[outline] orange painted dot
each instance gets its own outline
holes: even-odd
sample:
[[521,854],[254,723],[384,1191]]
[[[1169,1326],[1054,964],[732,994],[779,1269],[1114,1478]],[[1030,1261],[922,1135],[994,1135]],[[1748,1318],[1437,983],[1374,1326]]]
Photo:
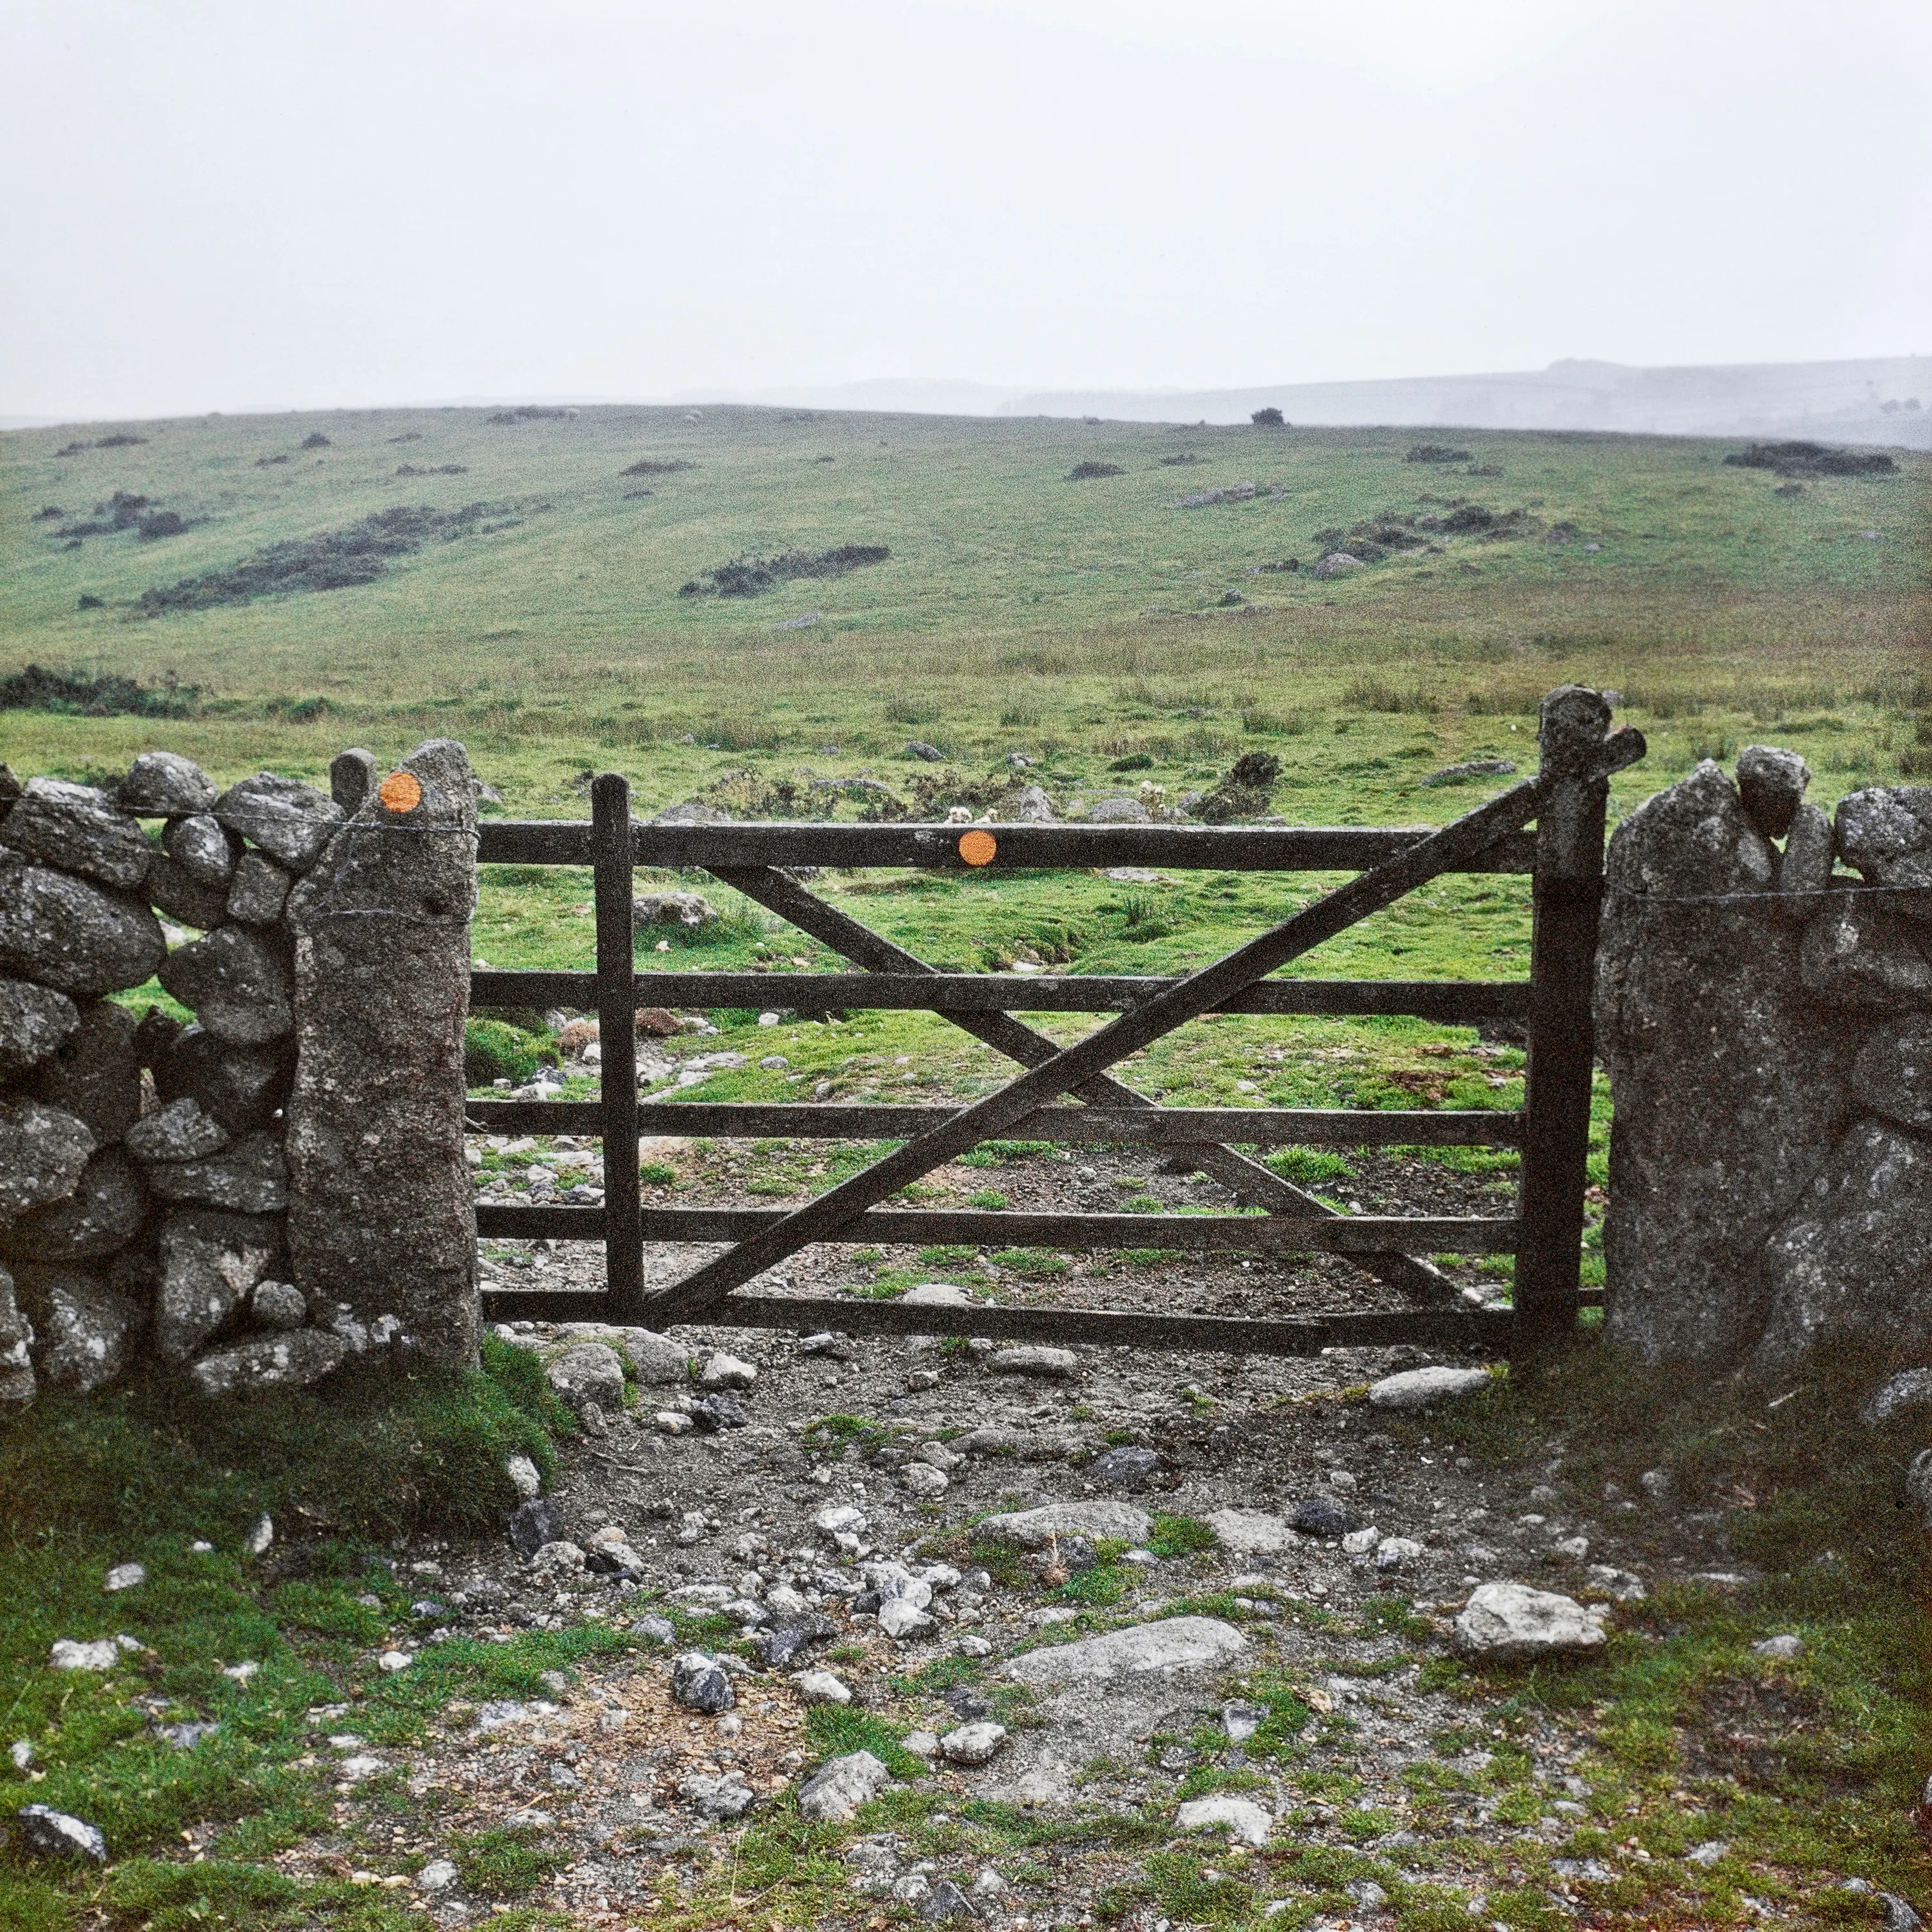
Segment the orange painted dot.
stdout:
[[975,829],[964,834],[960,838],[958,848],[960,856],[965,863],[975,867],[983,866],[993,862],[998,850],[997,840],[991,832],[980,829]]
[[392,813],[402,814],[413,811],[422,802],[422,788],[416,776],[405,770],[398,770],[384,779],[378,790],[378,796],[383,806]]

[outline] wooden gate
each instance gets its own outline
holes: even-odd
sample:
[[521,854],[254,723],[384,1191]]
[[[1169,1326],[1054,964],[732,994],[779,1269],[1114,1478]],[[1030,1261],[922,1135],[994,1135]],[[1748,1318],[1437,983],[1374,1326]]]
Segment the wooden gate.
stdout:
[[[1543,702],[1539,773],[1441,830],[1050,825],[657,824],[632,819],[628,782],[614,774],[594,781],[591,821],[490,821],[481,828],[480,862],[593,867],[597,960],[595,973],[477,970],[471,977],[474,1006],[596,1007],[601,1021],[602,1097],[589,1102],[473,1100],[466,1110],[473,1130],[601,1136],[605,1154],[602,1206],[479,1204],[479,1235],[602,1241],[608,1287],[603,1292],[487,1290],[488,1314],[665,1326],[684,1322],[1300,1354],[1406,1341],[1496,1356],[1521,1352],[1574,1329],[1578,1310],[1592,1054],[1591,1005],[1608,776],[1644,754],[1640,734],[1608,730],[1609,708],[1595,692],[1566,686]],[[941,973],[806,890],[790,868],[904,866],[998,872],[1129,866],[1175,869],[1359,872],[1352,880],[1183,979]],[[1082,1310],[902,1305],[739,1291],[812,1242],[1346,1253],[1409,1300],[1406,1309],[1296,1317],[1216,1318]],[[1181,1108],[1158,1106],[1112,1076],[1112,1066],[1190,1020],[1208,1014],[1415,1015],[1452,1024],[1527,1022],[1528,1073],[1521,1112]],[[779,991],[797,1010],[913,1007],[935,1010],[1024,1070],[998,1090],[963,1106],[639,1102],[634,1016],[638,1006],[763,1005]],[[935,1211],[882,1205],[910,1183],[991,1137],[1181,1150],[1262,1214],[1182,1215]],[[1270,974],[1443,873],[1527,872],[1534,875],[1531,976],[1502,982],[1276,980]],[[1229,1144],[1505,1144],[1522,1150],[1516,1215],[1509,1219],[1342,1216]],[[857,973],[792,975],[635,970],[632,873],[637,866],[704,869],[844,956]],[[861,1138],[903,1143],[800,1208],[644,1208],[636,1153],[640,1134],[667,1132],[731,1137]],[[1514,1311],[1468,1309],[1420,1251],[1516,1255]],[[644,1292],[642,1244],[682,1241],[732,1244],[665,1289]],[[1118,1016],[1065,1048],[1012,1017],[1013,1010],[1108,1012]]]

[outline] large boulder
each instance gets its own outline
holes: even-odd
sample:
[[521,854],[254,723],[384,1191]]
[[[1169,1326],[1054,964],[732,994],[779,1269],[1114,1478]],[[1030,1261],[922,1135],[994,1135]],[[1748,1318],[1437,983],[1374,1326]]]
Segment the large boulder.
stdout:
[[122,890],[138,888],[146,880],[153,852],[140,824],[119,810],[109,795],[92,787],[45,776],[31,778],[0,826],[0,842],[25,856]]
[[199,765],[181,754],[165,752],[147,752],[138,755],[117,789],[116,799],[122,810],[137,816],[173,818],[208,812],[218,797],[218,787]]
[[67,994],[22,980],[0,979],[0,1088],[12,1083],[50,1056],[80,1023],[79,1010]]
[[186,1213],[172,1216],[162,1230],[160,1245],[162,1275],[155,1312],[155,1347],[164,1362],[182,1364],[229,1320],[269,1270],[283,1248],[283,1231],[278,1220],[212,1213]]
[[1780,1375],[1840,1348],[1879,1351],[1892,1360],[1922,1361],[1932,1357],[1932,1143],[1883,1120],[1859,1120],[1765,1246],[1760,1264],[1770,1296],[1769,1320],[1754,1359],[1761,1376]]
[[1836,814],[1837,846],[1840,856],[1874,886],[1901,888],[1897,909],[1920,921],[1932,921],[1932,786],[1906,786],[1893,788],[1874,788],[1852,792],[1840,800]]
[[171,821],[162,831],[164,854],[176,862],[189,878],[200,885],[218,890],[226,890],[236,866],[238,841],[210,813],[201,813]]
[[139,986],[152,978],[167,952],[160,923],[146,902],[123,897],[70,873],[28,862],[11,850],[0,850],[0,972],[38,982],[72,995],[98,994]]
[[194,1010],[199,1023],[226,1044],[259,1047],[281,1039],[293,1029],[292,988],[280,950],[262,934],[245,926],[226,925],[171,953],[160,970],[160,983],[175,998]]
[[569,1347],[548,1365],[549,1384],[572,1411],[580,1414],[587,1406],[592,1405],[613,1415],[622,1410],[625,1382],[622,1362],[614,1349],[600,1342],[585,1341]]
[[392,1315],[430,1356],[454,1365],[474,1365],[480,1338],[472,1189],[465,1164],[464,1036],[470,971],[470,919],[476,887],[476,788],[461,745],[440,739],[424,743],[368,795],[290,896],[286,919],[296,934],[296,1082],[286,1112],[292,1198],[290,1235],[296,1282],[311,1301],[348,1303],[365,1322]]
[[257,852],[247,852],[236,866],[226,903],[226,917],[244,926],[270,926],[281,920],[294,875]]
[[265,1130],[245,1135],[222,1151],[194,1160],[148,1164],[148,1184],[157,1198],[170,1203],[200,1205],[249,1215],[278,1213],[289,1204],[288,1167],[283,1144],[278,1136]]
[[1714,1365],[1748,1351],[1763,1328],[1767,1300],[1756,1252],[1828,1159],[1847,1116],[1843,1036],[1807,996],[1798,970],[1799,928],[1769,914],[1774,854],[1722,770],[1706,760],[1683,782],[1653,796],[1624,819],[1610,842],[1595,994],[1598,1040],[1616,1094],[1605,1238],[1609,1331],[1647,1361]]
[[196,1160],[222,1151],[230,1144],[230,1135],[191,1097],[184,1096],[166,1103],[130,1127],[124,1142],[128,1153],[140,1162],[176,1162]]
[[104,1258],[126,1246],[140,1232],[148,1210],[148,1196],[139,1169],[122,1147],[103,1148],[87,1162],[71,1193],[44,1204],[0,1231],[0,1254],[10,1262],[59,1263]]
[[84,1123],[73,1114],[32,1099],[0,1102],[0,1227],[12,1222],[42,1203],[60,1199],[72,1192],[95,1148],[93,1137]]
[[1072,1642],[1025,1652],[1007,1662],[1004,1674],[1017,1682],[1042,1687],[1077,1684],[1106,1684],[1151,1675],[1196,1671],[1247,1661],[1252,1648],[1238,1629],[1216,1618],[1184,1616],[1114,1630]]
[[128,1010],[109,1001],[88,1001],[80,1006],[75,1028],[37,1071],[32,1084],[37,1097],[82,1120],[99,1147],[118,1143],[140,1116],[141,1065],[136,1042],[138,1022]]
[[248,840],[280,863],[298,873],[309,870],[343,820],[342,812],[332,799],[308,784],[272,773],[262,772],[228,788],[214,802],[213,814],[222,825]]
[[113,1292],[99,1277],[82,1270],[62,1266],[21,1265],[15,1271],[19,1300],[36,1330],[38,1366],[40,1378],[48,1386],[86,1394],[112,1382],[128,1364],[145,1322],[142,1311],[133,1302]]
[[230,1348],[208,1354],[189,1366],[189,1378],[203,1395],[216,1398],[248,1395],[274,1389],[302,1388],[314,1384],[339,1367],[350,1352],[347,1342],[334,1334],[312,1328],[251,1337]]
[[227,895],[224,888],[210,886],[194,878],[178,861],[164,853],[157,855],[144,888],[144,896],[160,912],[180,925],[205,932],[221,925],[225,916]]

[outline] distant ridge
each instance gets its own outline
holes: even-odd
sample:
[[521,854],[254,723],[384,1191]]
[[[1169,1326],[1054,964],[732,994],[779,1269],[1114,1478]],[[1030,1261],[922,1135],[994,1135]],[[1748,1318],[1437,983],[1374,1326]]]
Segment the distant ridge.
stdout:
[[1560,361],[1541,370],[1192,390],[1055,390],[1018,393],[982,383],[907,378],[677,396],[678,403],[747,403],[772,406],[921,414],[1040,416],[1185,424],[1244,422],[1263,406],[1280,407],[1290,422],[1311,425],[1384,424],[1477,430],[1572,430],[1707,436],[1811,436],[1845,442],[1932,447],[1932,356],[1830,362],[1645,368],[1582,358]]
[[1262,406],[1280,406],[1291,422],[1339,425],[1379,423],[1483,429],[1597,430],[1691,435],[1808,435],[1837,440],[1932,447],[1932,356],[1809,363],[1643,368],[1590,360],[1560,360],[1544,370],[1187,392],[1053,392],[1025,395],[1003,406],[1001,413],[1086,416],[1137,421],[1241,422]]

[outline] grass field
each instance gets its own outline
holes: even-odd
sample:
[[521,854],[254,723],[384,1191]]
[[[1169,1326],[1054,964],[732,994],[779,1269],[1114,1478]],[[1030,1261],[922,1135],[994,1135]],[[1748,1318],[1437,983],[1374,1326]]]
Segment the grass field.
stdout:
[[[1805,751],[1828,791],[1893,775],[1912,738],[1926,650],[1929,456],[1900,452],[1892,477],[1811,480],[1791,497],[1771,472],[1726,466],[1734,444],[1664,439],[1484,433],[1460,440],[1472,464],[1405,462],[1426,431],[1193,428],[1060,422],[610,408],[504,424],[476,410],[189,420],[0,437],[0,674],[30,662],[199,686],[206,702],[165,735],[226,774],[266,762],[312,771],[356,739],[389,756],[431,730],[462,735],[513,808],[582,811],[572,781],[587,766],[626,770],[647,804],[683,794],[728,762],[904,773],[905,740],[926,738],[974,770],[1014,749],[1056,757],[1073,778],[1141,752],[1154,782],[1184,783],[1257,743],[1282,754],[1288,775],[1276,806],[1292,820],[1435,817],[1412,782],[1438,760],[1520,751],[1537,696],[1568,677],[1615,687],[1658,745],[1636,791],[1703,752],[1768,734]],[[368,584],[141,616],[142,593],[225,571],[268,548],[418,506],[447,514],[476,503],[489,514],[427,538]],[[1452,532],[1327,582],[1309,574],[1332,532],[1386,513],[1454,519],[1456,501],[1535,520],[1515,536]],[[157,734],[151,722],[0,713],[0,752],[26,769],[112,766]],[[884,545],[886,561],[743,598],[678,592],[733,558]],[[58,533],[103,521],[117,490],[172,535]],[[1175,508],[1182,496],[1250,481],[1252,500]],[[1080,463],[1116,465],[1120,474],[1070,481]],[[638,462],[692,466],[626,477]],[[1249,574],[1293,556],[1302,570]]]

